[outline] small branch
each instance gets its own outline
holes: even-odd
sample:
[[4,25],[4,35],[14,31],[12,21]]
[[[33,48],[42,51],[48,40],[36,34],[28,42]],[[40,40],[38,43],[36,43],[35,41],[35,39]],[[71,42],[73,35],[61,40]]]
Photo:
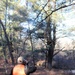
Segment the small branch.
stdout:
[[64,47],[61,49],[52,56],[54,57],[56,55],[66,47]]

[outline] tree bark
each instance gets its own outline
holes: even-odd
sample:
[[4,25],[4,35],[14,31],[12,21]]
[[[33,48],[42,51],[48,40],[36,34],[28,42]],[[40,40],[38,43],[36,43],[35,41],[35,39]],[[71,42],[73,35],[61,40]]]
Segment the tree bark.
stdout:
[[49,70],[52,69],[52,61],[53,57],[54,49],[51,44],[48,49],[48,68]]

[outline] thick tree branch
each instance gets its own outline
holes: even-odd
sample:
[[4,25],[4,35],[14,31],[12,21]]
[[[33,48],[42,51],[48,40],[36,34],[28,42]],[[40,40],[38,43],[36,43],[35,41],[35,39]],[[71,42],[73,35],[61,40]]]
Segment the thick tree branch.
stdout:
[[69,7],[70,6],[75,5],[75,3],[69,5],[65,5],[53,10],[53,11],[42,20],[40,21],[42,22],[55,12],[63,8]]

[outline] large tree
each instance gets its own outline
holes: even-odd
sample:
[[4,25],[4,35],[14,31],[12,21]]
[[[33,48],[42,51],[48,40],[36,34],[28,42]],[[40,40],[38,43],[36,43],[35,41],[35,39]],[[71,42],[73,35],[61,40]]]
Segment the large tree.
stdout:
[[[42,26],[40,26],[44,24],[42,23],[45,22],[46,24],[45,32],[46,30],[45,34],[47,42],[48,55],[47,56],[48,66],[50,70],[52,67],[52,61],[54,54],[54,50],[56,42],[56,29],[57,23],[56,25],[57,21],[60,21],[59,17],[60,18],[62,17],[58,15],[61,14],[62,16],[62,14],[58,12],[60,12],[64,11],[62,12],[66,11],[61,9],[66,8],[70,6],[71,8],[74,4],[75,5],[75,3],[73,3],[73,1],[66,0],[65,2],[65,0],[61,1],[57,0],[48,0],[42,1],[44,0],[38,1],[35,0],[33,3],[33,7],[34,7],[36,13],[38,13],[37,18],[36,16],[35,21],[39,22],[37,23],[37,27],[41,29]],[[36,4],[34,4],[35,1]],[[28,0],[30,1],[32,0]],[[34,6],[38,6],[36,7]],[[39,9],[38,7],[39,6]]]

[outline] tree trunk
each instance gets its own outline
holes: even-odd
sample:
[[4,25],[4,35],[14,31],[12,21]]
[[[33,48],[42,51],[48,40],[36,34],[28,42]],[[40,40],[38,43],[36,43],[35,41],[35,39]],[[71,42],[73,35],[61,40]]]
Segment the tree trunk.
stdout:
[[[49,71],[52,67],[52,62],[54,51],[55,44],[56,38],[55,36],[56,32],[55,23],[54,26],[51,22],[51,18],[48,19],[47,28],[47,42],[48,50],[47,57],[48,67]],[[53,29],[50,28],[53,27]],[[50,33],[53,32],[53,34]],[[53,26],[52,27],[52,25],[53,25]],[[52,38],[52,36],[53,36],[53,37]]]
[[0,19],[0,23],[3,29],[4,33],[6,39],[9,52],[11,58],[12,64],[14,64],[14,60],[12,52],[12,47],[8,38],[8,36],[6,32],[6,30],[1,20]]
[[51,43],[48,48],[48,56],[47,54],[48,58],[47,57],[48,64],[48,68],[49,70],[52,69],[52,62],[54,50],[54,48],[52,44],[54,43]]

